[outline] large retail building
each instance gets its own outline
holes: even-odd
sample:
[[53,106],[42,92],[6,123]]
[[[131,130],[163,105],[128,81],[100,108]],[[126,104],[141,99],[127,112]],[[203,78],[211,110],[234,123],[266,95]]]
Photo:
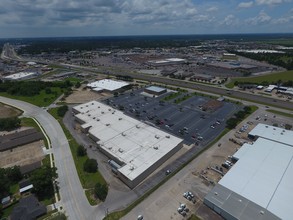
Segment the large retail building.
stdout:
[[152,173],[156,169],[171,156],[181,148],[181,144],[183,140],[142,122],[128,116],[122,112],[104,104],[96,101],[92,101],[84,104],[79,105],[73,108],[76,120],[80,123],[83,130],[88,133],[91,138],[96,141],[99,150],[109,157],[111,164],[115,166],[115,171],[120,179],[124,182],[131,188],[133,188]]

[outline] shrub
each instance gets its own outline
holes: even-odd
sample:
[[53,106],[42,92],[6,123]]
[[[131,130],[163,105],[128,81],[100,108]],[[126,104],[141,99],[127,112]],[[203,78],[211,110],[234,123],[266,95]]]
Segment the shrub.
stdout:
[[105,201],[106,197],[107,197],[108,189],[107,185],[105,184],[97,183],[95,186],[94,193],[95,191],[95,196],[100,199],[100,200]]
[[84,168],[83,166],[85,172],[91,173],[95,173],[97,171],[98,165],[97,161],[94,159],[87,159],[84,164]]
[[77,156],[81,157],[86,155],[87,153],[87,152],[86,148],[81,145],[79,145],[77,149]]

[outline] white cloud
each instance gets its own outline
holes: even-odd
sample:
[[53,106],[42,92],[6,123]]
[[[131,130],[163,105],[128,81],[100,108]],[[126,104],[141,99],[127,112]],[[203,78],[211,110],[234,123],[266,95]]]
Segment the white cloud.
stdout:
[[280,4],[287,2],[291,2],[291,0],[256,0],[256,4],[261,5],[271,5],[269,6]]
[[220,25],[233,26],[238,25],[239,23],[239,19],[234,16],[235,15],[230,14],[226,16],[223,21],[220,22]]
[[254,3],[252,2],[254,1],[250,1],[248,2],[242,2],[238,4],[238,8],[248,8],[252,7]]
[[271,21],[271,17],[262,10],[257,16],[252,18],[246,19],[246,22],[251,25],[259,25],[269,23]]
[[218,11],[218,8],[214,6],[210,7],[205,11],[210,12],[214,12]]

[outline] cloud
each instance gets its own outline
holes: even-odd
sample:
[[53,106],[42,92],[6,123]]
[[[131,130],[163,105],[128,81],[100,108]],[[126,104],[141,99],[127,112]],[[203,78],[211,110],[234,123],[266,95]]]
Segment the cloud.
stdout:
[[248,8],[252,7],[254,3],[252,2],[254,1],[249,1],[251,2],[242,2],[238,4],[238,8]]
[[226,16],[223,21],[220,22],[220,25],[233,26],[240,24],[239,23],[239,19],[237,19],[234,15],[230,14]]
[[205,11],[210,12],[214,12],[218,11],[218,7],[213,6],[211,7],[210,7]]
[[251,25],[261,25],[269,23],[271,21],[271,17],[262,10],[257,16],[252,18],[246,19],[246,23],[250,24]]
[[256,4],[261,5],[268,5],[270,6],[280,4],[287,2],[291,2],[291,0],[256,0]]

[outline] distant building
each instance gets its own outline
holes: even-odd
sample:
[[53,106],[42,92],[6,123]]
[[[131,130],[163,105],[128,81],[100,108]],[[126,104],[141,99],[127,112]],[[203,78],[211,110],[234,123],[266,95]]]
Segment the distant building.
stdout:
[[97,81],[87,84],[87,87],[91,88],[93,91],[100,92],[109,92],[111,93],[123,91],[129,89],[130,85],[129,83],[118,81],[113,80],[109,79],[105,79]]
[[145,87],[144,92],[145,92],[149,94],[158,96],[167,92],[167,89],[155,86],[151,86],[146,88]]
[[10,80],[11,81],[21,80],[33,78],[41,74],[37,72],[20,72],[15,74],[14,74],[3,77],[3,80],[6,81]]
[[186,59],[176,58],[169,58],[165,59],[159,60],[154,60],[148,61],[148,64],[152,66],[157,66],[172,65],[178,65],[186,63]]

